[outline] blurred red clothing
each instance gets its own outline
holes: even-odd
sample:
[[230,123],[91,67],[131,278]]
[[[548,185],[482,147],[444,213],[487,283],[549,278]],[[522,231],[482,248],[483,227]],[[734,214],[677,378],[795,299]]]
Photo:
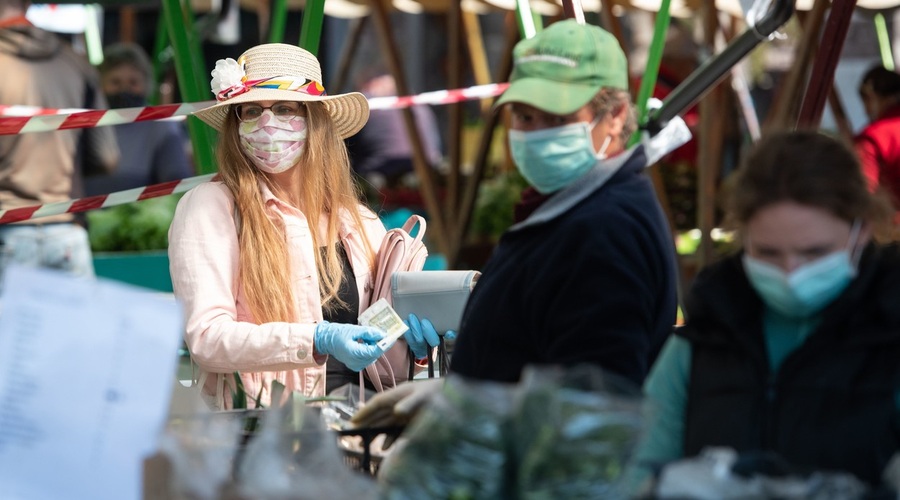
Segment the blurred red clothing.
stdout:
[[900,105],[888,109],[877,119],[863,129],[855,138],[855,144],[864,174],[871,190],[881,187],[889,193],[896,209],[900,210]]

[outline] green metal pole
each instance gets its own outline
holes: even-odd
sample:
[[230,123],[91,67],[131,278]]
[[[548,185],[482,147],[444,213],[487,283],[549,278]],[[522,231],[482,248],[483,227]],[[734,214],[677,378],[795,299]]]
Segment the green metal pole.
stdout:
[[321,33],[324,16],[324,4],[325,0],[307,0],[303,15],[299,44],[300,47],[304,49],[317,56],[321,37]]
[[[204,64],[197,64],[200,54],[193,55],[192,41],[188,34],[194,33],[193,17],[187,5],[182,6],[179,0],[163,0],[162,5],[168,32],[171,36],[177,77],[183,102],[197,102],[210,99],[210,90],[204,85],[208,81]],[[213,149],[215,139],[212,129],[193,116],[189,116],[187,120],[188,129],[192,142],[195,165],[198,173],[203,174],[212,173],[216,171]],[[195,36],[194,41],[198,49],[199,44]]]
[[879,44],[880,54],[882,59],[882,63],[885,68],[892,71],[895,69],[891,46],[891,42],[884,15],[881,13],[877,13],[874,17],[875,26]]
[[[636,102],[638,120],[641,125],[646,124],[648,117],[648,102],[656,85],[661,58],[670,21],[670,0],[662,0],[656,17],[654,31],[648,53],[647,64],[640,86]],[[640,134],[634,133],[629,142],[630,146],[640,141]]]
[[84,5],[86,21],[84,36],[88,57],[91,64],[96,65],[101,64],[104,58],[102,40],[99,23],[100,8],[97,4]]
[[287,11],[287,0],[274,0],[272,7],[272,19],[270,27],[269,38],[269,43],[278,43],[283,42],[286,23]]
[[164,76],[163,72],[164,66],[163,55],[169,45],[165,19],[162,15],[158,20],[156,36],[152,55],[153,71],[154,90],[150,100],[152,105],[158,104],[160,100],[160,84]]
[[542,21],[540,16],[536,16],[530,7],[528,0],[516,0],[516,14],[520,33],[523,39],[535,36],[542,28]]

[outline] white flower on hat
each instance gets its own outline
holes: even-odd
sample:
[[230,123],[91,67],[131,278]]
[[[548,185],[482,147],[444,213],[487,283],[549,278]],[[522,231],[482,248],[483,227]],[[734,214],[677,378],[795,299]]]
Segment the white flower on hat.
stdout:
[[226,94],[228,90],[232,89],[238,86],[242,86],[246,76],[244,65],[231,58],[217,60],[215,68],[212,71],[211,89],[214,94],[218,96]]

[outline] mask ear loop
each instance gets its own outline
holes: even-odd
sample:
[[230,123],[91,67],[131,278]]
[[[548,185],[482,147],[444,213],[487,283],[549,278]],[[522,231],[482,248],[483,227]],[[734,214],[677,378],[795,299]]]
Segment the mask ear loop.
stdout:
[[602,160],[606,158],[606,151],[611,141],[611,136],[607,135],[604,141],[601,146],[600,151],[595,154],[597,159]]
[[[602,144],[599,151],[595,153],[595,157],[599,160],[606,159],[606,151],[611,141],[611,136],[607,135]],[[592,132],[594,128],[598,125],[602,118],[598,116],[589,124],[588,131],[588,136],[592,139]]]

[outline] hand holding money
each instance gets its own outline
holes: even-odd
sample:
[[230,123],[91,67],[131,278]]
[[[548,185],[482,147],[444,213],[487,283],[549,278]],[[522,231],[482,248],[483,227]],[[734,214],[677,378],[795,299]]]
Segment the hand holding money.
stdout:
[[407,332],[408,328],[386,300],[383,298],[377,301],[359,316],[359,321],[360,325],[378,328],[384,331],[385,335],[377,344],[383,351],[387,351],[393,344],[397,340]]
[[384,338],[384,332],[376,327],[372,327],[328,322],[324,321],[317,324],[314,335],[315,350],[319,353],[333,356],[353,371],[360,371],[380,357],[385,352],[376,344]]

